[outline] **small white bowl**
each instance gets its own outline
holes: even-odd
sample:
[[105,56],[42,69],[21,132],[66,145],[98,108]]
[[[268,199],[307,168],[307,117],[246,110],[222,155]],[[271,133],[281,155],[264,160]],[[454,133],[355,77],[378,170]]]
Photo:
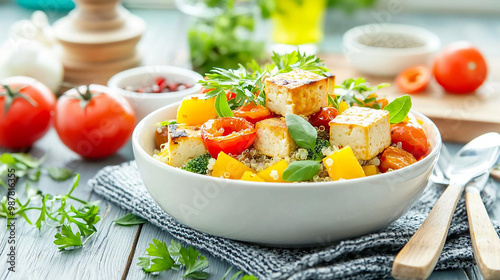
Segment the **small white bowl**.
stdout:
[[[136,114],[136,122],[138,122],[147,115],[157,109],[166,105],[182,100],[185,96],[198,93],[201,87],[197,82],[202,79],[201,75],[193,71],[182,68],[170,66],[159,66],[144,66],[126,70],[114,75],[108,82],[108,87],[115,89],[118,93],[126,98],[132,106]],[[190,88],[174,92],[160,93],[139,93],[132,91],[124,90],[128,86],[137,87],[153,85],[156,77],[165,77],[169,81],[186,83],[192,85]]]
[[[434,53],[440,48],[440,40],[434,33],[422,28],[408,25],[396,24],[369,24],[352,28],[343,35],[343,48],[345,56],[354,68],[363,73],[378,76],[395,76],[403,70],[410,67],[418,65],[427,65],[430,63]],[[404,48],[374,47],[361,43],[360,40],[370,40],[384,33],[401,34],[400,36],[411,37],[422,44],[420,46]]]
[[173,104],[157,110],[144,118],[135,128],[132,139],[134,154],[142,179],[153,199],[168,213],[185,225],[206,233],[237,240],[277,246],[294,246],[325,245],[337,240],[363,235],[385,227],[406,212],[418,199],[425,188],[439,153],[441,145],[441,138],[437,128],[430,120],[421,114],[414,112],[415,116],[423,121],[423,125],[432,148],[428,156],[413,165],[388,173],[362,178],[331,182],[305,183],[266,183],[224,179],[191,173],[168,165],[153,159],[152,155],[155,148],[154,135],[157,123],[164,120],[175,118],[179,104]]

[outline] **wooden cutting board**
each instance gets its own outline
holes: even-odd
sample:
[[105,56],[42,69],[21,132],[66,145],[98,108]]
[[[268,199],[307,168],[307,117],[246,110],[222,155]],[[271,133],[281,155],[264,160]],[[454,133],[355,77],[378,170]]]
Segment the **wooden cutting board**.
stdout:
[[[458,142],[465,143],[482,134],[489,132],[500,132],[500,58],[488,59],[489,73],[488,82],[483,85],[476,93],[465,95],[457,95],[445,93],[436,81],[432,80],[425,92],[412,95],[413,108],[427,116],[434,121],[440,131],[444,141]],[[394,83],[394,78],[375,77],[363,74],[352,68],[346,59],[342,54],[322,54],[321,56],[325,61],[328,66],[336,76],[336,83],[340,84],[344,79],[353,77],[363,77],[373,85],[385,82],[391,83],[391,86],[383,89],[378,92],[379,96],[386,97],[390,100],[401,95]]]

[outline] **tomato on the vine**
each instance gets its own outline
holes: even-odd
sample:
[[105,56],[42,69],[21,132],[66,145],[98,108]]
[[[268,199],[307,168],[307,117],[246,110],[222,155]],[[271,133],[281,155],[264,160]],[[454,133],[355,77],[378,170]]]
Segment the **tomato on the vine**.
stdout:
[[50,126],[52,116],[54,111],[56,100],[54,95],[49,88],[33,78],[19,76],[6,78],[0,81],[0,146],[12,149],[20,149],[29,147],[46,133]]
[[410,153],[418,160],[419,160],[426,155],[429,149],[429,145],[427,137],[425,132],[420,125],[409,122],[403,122],[391,125],[391,137],[392,143],[396,143],[401,142],[402,148],[406,151]]
[[330,129],[329,123],[339,114],[337,109],[333,107],[322,107],[321,110],[310,116],[309,117],[309,122],[315,127],[319,128],[323,127],[325,131],[329,131]]
[[135,125],[135,113],[125,98],[115,93],[107,87],[99,85],[90,85],[89,87],[85,86],[69,90],[60,97],[57,103],[54,125],[59,136],[64,144],[69,148],[75,152],[86,158],[94,159],[106,157],[114,153],[126,143],[131,135]]
[[242,153],[246,149],[252,145],[256,137],[256,131],[254,125],[242,118],[234,117],[223,117],[221,118],[213,119],[209,120],[201,126],[201,135],[205,146],[207,150],[212,157],[217,158],[220,152],[222,151],[227,154],[237,155]]
[[486,78],[487,74],[487,66],[484,58],[480,51],[471,44],[467,42],[456,42],[444,48],[440,54],[438,54],[435,60],[433,70],[434,75],[438,83],[447,91],[451,93],[469,93],[474,91],[482,85]]
[[240,117],[254,124],[258,122],[259,121],[272,117],[272,112],[267,108],[261,105],[257,105],[252,103],[249,103],[233,111],[235,117]]

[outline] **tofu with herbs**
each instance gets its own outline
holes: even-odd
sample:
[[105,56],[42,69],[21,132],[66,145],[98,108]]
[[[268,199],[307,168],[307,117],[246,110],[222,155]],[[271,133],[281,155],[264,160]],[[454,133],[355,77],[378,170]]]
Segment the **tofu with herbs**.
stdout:
[[207,153],[207,151],[202,140],[200,128],[199,126],[191,126],[183,124],[172,124],[168,126],[168,142],[166,147],[169,154],[168,164],[175,167],[180,167],[186,164],[191,159]]
[[307,116],[317,112],[323,107],[327,106],[327,95],[333,92],[334,82],[334,76],[325,77],[317,74],[299,69],[296,69],[290,72],[277,75],[266,79],[265,85],[266,93],[266,107],[273,112],[284,116],[291,114],[303,115]]
[[359,107],[351,107],[335,118],[330,124],[330,142],[332,146],[350,146],[356,156],[360,160],[369,160],[375,157],[391,144],[390,126],[389,119],[389,112],[384,110],[377,110],[369,108]]
[[282,118],[271,118],[260,121],[256,123],[256,133],[257,135],[253,145],[255,149],[259,150],[263,154],[270,157],[279,157],[284,158],[292,153],[296,148],[296,144],[289,134],[285,118],[281,117]]

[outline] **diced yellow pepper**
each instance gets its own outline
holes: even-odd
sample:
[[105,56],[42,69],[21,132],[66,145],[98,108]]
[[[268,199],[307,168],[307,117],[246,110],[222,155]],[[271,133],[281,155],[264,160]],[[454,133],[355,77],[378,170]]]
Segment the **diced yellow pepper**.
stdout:
[[288,166],[288,162],[286,160],[282,160],[265,169],[257,173],[258,176],[267,182],[288,182],[284,180],[282,178],[283,173]]
[[341,101],[339,105],[339,114],[343,113],[343,112],[349,108],[349,106],[345,101]]
[[222,177],[228,179],[240,179],[246,171],[252,172],[252,170],[241,162],[223,152],[220,152],[216,161],[214,164],[211,176],[218,177]]
[[375,165],[364,165],[366,166],[362,166],[364,172],[366,176],[370,176],[375,175],[380,173],[380,172],[379,168]]
[[328,173],[332,180],[346,179],[350,179],[362,177],[365,177],[365,174],[358,160],[355,156],[350,146],[346,146],[327,157],[322,160]]
[[158,152],[158,156],[163,157],[165,157],[167,154],[168,156],[169,150],[166,148],[164,149],[159,153]]
[[255,173],[251,171],[245,171],[242,177],[241,176],[241,180],[247,181],[264,182],[266,182]]
[[197,95],[186,96],[182,101],[178,109],[177,114],[177,123],[180,123],[194,126],[201,125],[207,121],[213,119],[217,117],[217,113],[215,109],[215,98],[205,99],[205,94],[195,94]]

